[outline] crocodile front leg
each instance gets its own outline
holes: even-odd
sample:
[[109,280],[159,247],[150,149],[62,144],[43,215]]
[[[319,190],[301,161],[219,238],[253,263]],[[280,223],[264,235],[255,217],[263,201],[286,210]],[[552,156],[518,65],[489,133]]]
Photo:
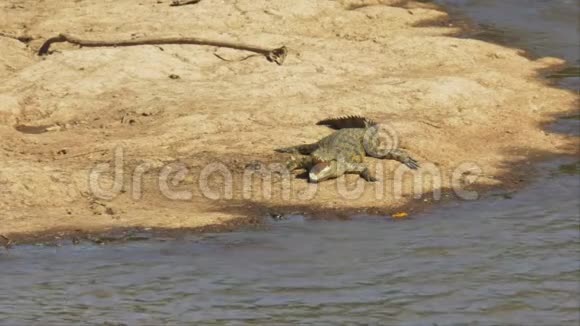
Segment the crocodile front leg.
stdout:
[[361,163],[344,163],[345,174],[346,173],[355,174],[359,174],[361,178],[369,182],[374,182],[378,181],[378,179],[372,175],[370,171],[366,165]]
[[304,169],[309,170],[313,165],[312,157],[310,156],[305,156],[297,159],[293,156],[289,161],[288,160],[286,165],[289,171],[295,171],[293,170]]

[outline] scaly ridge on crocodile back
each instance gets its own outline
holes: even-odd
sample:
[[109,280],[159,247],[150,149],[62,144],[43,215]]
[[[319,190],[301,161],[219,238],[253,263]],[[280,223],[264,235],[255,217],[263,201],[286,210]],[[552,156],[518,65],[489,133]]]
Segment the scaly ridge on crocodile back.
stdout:
[[367,118],[359,116],[347,116],[343,117],[320,120],[316,125],[324,125],[336,130],[336,131],[314,143],[276,149],[277,152],[305,155],[298,159],[292,158],[287,163],[288,170],[305,169],[309,171],[309,182],[317,182],[338,177],[347,173],[359,174],[364,179],[371,182],[378,180],[370,173],[368,167],[363,163],[365,155],[381,159],[391,159],[399,161],[412,169],[417,169],[419,166],[417,161],[409,156],[405,151],[395,148],[381,149],[382,144],[377,136],[379,125]]
[[377,124],[373,121],[364,117],[356,115],[349,115],[351,116],[346,116],[335,118],[325,119],[320,121],[315,124],[318,125],[324,125],[336,130],[340,129],[349,128],[367,128]]

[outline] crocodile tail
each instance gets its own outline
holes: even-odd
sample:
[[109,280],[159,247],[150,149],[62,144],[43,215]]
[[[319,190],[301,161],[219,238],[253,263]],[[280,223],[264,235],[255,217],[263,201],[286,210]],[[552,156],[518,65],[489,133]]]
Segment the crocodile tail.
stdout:
[[297,154],[308,155],[318,148],[318,143],[311,143],[313,144],[308,144],[282,148],[275,149],[276,152]]
[[324,125],[330,128],[334,129],[355,128],[366,128],[377,124],[373,121],[364,117],[355,115],[350,116],[345,116],[337,118],[333,118],[322,120],[316,123],[318,125]]

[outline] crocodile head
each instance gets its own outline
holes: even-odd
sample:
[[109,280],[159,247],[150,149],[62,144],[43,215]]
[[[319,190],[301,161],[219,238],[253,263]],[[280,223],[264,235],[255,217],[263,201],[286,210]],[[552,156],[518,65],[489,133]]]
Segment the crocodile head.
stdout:
[[335,160],[328,162],[320,162],[315,165],[310,169],[309,174],[309,181],[313,183],[317,183],[325,180],[337,177],[336,169],[337,165]]

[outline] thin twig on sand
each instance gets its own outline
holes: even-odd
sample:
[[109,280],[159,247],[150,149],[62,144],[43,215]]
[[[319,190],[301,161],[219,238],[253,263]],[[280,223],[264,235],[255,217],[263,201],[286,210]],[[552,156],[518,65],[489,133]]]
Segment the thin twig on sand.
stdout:
[[186,5],[199,3],[202,0],[175,0],[169,5],[172,6],[182,6]]
[[111,40],[107,41],[95,40],[85,40],[66,34],[61,34],[57,36],[47,39],[38,51],[38,56],[48,55],[50,47],[53,43],[66,42],[86,47],[113,47],[128,46],[151,45],[176,44],[185,44],[202,45],[222,47],[253,52],[263,55],[270,61],[282,65],[287,55],[288,49],[284,46],[273,49],[269,49],[248,45],[242,43],[222,41],[217,41],[198,38],[186,37],[160,38],[146,38],[127,40]]
[[229,62],[239,62],[244,61],[248,59],[253,57],[257,56],[259,56],[255,54],[249,55],[240,59],[227,59],[224,57],[215,52],[214,51],[214,55],[221,60]]
[[435,128],[437,129],[441,129],[442,128],[441,126],[436,124],[429,121],[424,120],[420,120],[420,122]]
[[9,249],[14,245],[14,241],[11,239],[2,234],[0,234],[0,239],[4,240],[2,244],[1,244],[5,249]]

